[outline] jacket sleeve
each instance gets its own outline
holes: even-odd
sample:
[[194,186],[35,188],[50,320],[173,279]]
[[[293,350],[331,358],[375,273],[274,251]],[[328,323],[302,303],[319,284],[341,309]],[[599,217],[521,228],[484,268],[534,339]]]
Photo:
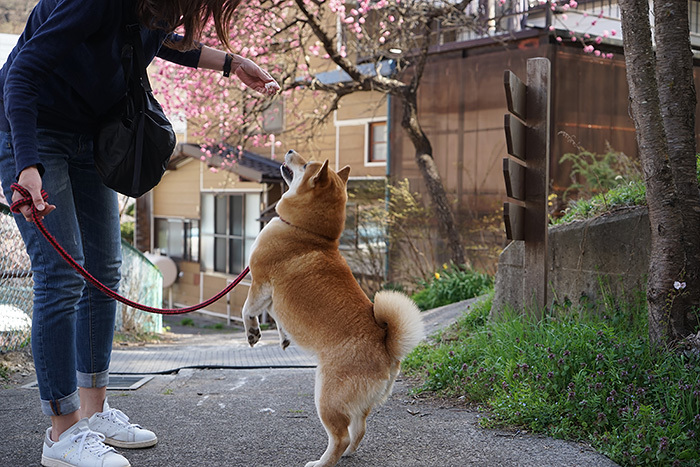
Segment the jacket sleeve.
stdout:
[[158,57],[177,64],[197,69],[201,53],[201,48],[197,47],[193,49],[185,51],[181,51],[168,47],[168,42],[177,42],[182,40],[182,36],[171,32],[166,38],[164,45],[159,50],[157,54]]
[[16,172],[17,176],[24,169],[32,165],[40,165],[37,149],[36,135],[38,111],[38,100],[42,83],[51,77],[52,71],[59,67],[87,38],[98,32],[103,19],[110,13],[106,11],[114,2],[101,1],[82,1],[60,0],[53,5],[49,2],[40,2],[30,17],[24,35],[29,31],[33,31],[16,55],[7,73],[3,94],[6,115],[11,129],[15,156]]

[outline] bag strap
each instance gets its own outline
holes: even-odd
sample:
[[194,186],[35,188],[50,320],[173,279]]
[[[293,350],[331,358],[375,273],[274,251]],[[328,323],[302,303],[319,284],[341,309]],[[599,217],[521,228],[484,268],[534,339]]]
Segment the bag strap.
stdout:
[[152,91],[147,75],[143,46],[140,34],[140,25],[136,13],[136,2],[131,0],[123,0],[123,20],[125,24],[125,43],[122,53],[122,60],[126,82],[132,94],[132,100],[135,106],[137,127],[135,129],[134,162],[132,181],[132,192],[136,192],[139,185],[143,161],[143,154],[144,124],[147,94]]
[[[135,2],[128,0],[124,0],[123,4],[124,8],[123,12],[125,24],[125,47],[122,52],[122,62],[125,67],[125,78],[128,85],[131,72],[135,71],[134,76],[138,76],[143,89],[148,92],[152,91],[146,70],[145,55],[140,33],[140,25],[135,10]],[[128,63],[124,60],[127,59]]]

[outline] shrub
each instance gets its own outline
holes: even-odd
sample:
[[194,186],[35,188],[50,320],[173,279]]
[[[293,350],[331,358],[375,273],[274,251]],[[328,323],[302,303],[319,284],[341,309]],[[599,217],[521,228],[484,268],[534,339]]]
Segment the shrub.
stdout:
[[493,280],[491,276],[478,272],[467,267],[460,267],[444,264],[442,272],[435,272],[431,280],[419,282],[422,288],[411,297],[422,310],[431,309],[482,295],[492,286]]

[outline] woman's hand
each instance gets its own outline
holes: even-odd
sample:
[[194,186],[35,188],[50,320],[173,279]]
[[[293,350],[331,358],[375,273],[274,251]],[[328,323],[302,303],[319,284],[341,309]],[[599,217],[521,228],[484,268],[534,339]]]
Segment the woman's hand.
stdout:
[[[41,218],[47,215],[55,209],[56,205],[47,204],[44,200],[41,193],[42,189],[42,179],[36,166],[31,166],[26,168],[21,172],[17,183],[29,191],[32,198],[32,203],[36,208]],[[19,208],[22,214],[28,222],[33,222],[32,213],[32,206],[28,205],[24,205]],[[14,190],[12,198],[13,203],[23,198],[19,192]]]
[[232,58],[231,69],[242,82],[255,91],[268,96],[273,96],[280,90],[280,86],[269,73],[261,68],[251,60],[247,59],[235,54],[230,54]]

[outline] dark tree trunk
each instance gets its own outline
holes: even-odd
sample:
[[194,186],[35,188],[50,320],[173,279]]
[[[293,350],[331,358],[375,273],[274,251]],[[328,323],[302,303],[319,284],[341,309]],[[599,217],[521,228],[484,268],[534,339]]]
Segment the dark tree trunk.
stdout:
[[402,95],[403,109],[402,126],[407,133],[415,149],[415,159],[427,188],[438,222],[439,231],[446,238],[451,260],[454,264],[460,266],[466,263],[460,233],[458,228],[436,164],[433,155],[431,143],[423,131],[418,120],[416,96],[416,92],[407,92]]
[[[652,45],[648,3],[646,0],[620,0],[624,48],[631,112],[635,125],[641,160],[645,176],[651,233],[651,246],[647,292],[649,315],[649,335],[653,342],[668,343],[685,336],[687,320],[681,318],[690,311],[683,304],[683,291],[674,288],[674,281],[682,282],[689,269],[685,252],[683,204],[674,179],[674,172],[682,169],[671,158],[662,110],[670,111],[670,103],[678,99],[694,99],[694,95],[677,96],[672,99],[665,98],[662,104],[656,78],[656,61]],[[676,42],[667,47],[679,47]]]
[[670,339],[675,340],[682,339],[697,329],[698,319],[692,308],[700,306],[700,289],[698,285],[700,278],[700,192],[696,172],[695,116],[696,96],[693,77],[693,61],[689,36],[688,2],[683,0],[669,0],[662,2],[654,2],[657,78],[661,110],[668,146],[668,155],[674,184],[678,198],[682,225],[679,249],[684,255],[679,281],[687,284],[686,288],[675,293],[675,302],[670,312]]

